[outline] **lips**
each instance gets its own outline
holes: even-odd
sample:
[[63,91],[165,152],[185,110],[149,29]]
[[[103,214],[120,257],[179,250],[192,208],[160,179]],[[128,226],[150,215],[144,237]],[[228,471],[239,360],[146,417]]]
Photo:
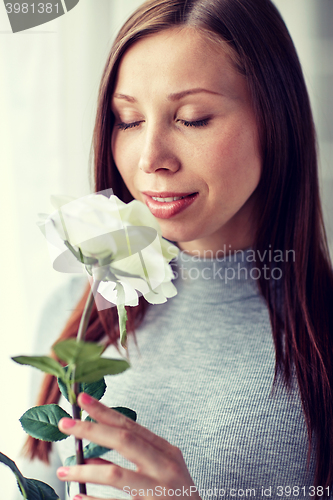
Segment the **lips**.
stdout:
[[[163,219],[167,219],[172,217],[178,214],[193,204],[198,197],[200,193],[179,192],[157,192],[147,191],[143,193],[145,202],[147,206],[153,215],[158,218]],[[170,198],[182,198],[180,199],[165,201],[161,201],[161,199],[167,199]],[[157,198],[160,200],[155,200],[152,198]]]
[[194,194],[196,193],[192,191],[188,192],[176,192],[166,191],[158,192],[150,191],[146,191],[141,193],[150,197],[168,198],[169,197],[184,197]]

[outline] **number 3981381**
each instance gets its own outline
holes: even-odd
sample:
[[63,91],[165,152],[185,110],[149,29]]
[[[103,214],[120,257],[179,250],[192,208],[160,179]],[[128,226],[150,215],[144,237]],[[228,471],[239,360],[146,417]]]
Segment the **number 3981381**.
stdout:
[[37,13],[41,14],[46,13],[54,13],[52,12],[59,13],[59,7],[58,3],[54,4],[50,3],[41,3],[43,2],[35,3],[21,3],[23,4],[17,3],[5,3],[6,10],[8,14],[15,13],[19,13],[23,14],[28,13],[33,14]]

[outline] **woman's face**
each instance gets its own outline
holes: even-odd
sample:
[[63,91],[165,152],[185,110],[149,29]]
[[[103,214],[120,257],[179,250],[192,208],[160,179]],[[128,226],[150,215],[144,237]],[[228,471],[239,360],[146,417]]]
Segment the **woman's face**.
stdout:
[[[121,60],[118,72],[112,104],[115,122],[112,138],[112,151],[116,165],[126,185],[134,198],[145,203],[161,225],[163,237],[178,242],[180,248],[189,252],[209,250],[215,253],[225,248],[235,250],[251,246],[256,223],[255,206],[255,190],[260,179],[261,165],[257,127],[245,78],[237,72],[225,51],[215,45],[194,28],[167,30],[140,40],[130,47]],[[172,198],[184,197],[180,201]]]

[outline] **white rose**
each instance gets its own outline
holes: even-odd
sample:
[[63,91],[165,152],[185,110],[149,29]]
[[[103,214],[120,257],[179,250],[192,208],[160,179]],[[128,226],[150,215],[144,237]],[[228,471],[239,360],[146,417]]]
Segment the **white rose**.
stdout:
[[67,272],[78,272],[83,263],[95,280],[101,281],[98,291],[107,301],[117,305],[138,305],[138,294],[143,295],[149,303],[161,303],[178,293],[171,282],[173,275],[169,262],[178,255],[178,248],[162,238],[160,228],[155,218],[144,204],[136,200],[126,204],[113,195],[108,198],[101,194],[94,194],[78,199],[52,197],[59,209],[49,216],[42,215],[38,224],[49,243],[60,250],[53,264],[56,270]]

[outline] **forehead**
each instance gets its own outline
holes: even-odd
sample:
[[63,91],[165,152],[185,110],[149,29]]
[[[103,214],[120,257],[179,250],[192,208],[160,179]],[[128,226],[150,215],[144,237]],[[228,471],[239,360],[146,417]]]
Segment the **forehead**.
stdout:
[[182,90],[187,83],[199,86],[213,85],[217,87],[226,87],[231,91],[243,78],[236,69],[228,51],[223,43],[219,44],[213,41],[200,30],[191,27],[170,29],[148,36],[136,42],[126,51],[121,60],[118,70],[115,87],[115,91],[121,91],[128,94],[145,87],[151,91],[164,89],[173,91]]

